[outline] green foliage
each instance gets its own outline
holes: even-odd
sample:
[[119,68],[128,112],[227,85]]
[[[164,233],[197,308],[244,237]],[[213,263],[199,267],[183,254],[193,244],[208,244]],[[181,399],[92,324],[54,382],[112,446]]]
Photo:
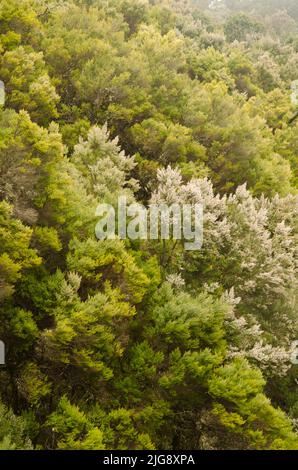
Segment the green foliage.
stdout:
[[15,416],[11,410],[7,409],[5,405],[1,401],[0,406],[0,450],[28,450],[32,449],[32,445],[30,441],[26,436],[26,425],[25,420],[20,417]]
[[[135,314],[135,310],[125,302],[119,292],[111,289],[107,284],[105,293],[98,293],[84,302],[80,302],[78,298],[71,296],[62,301],[55,312],[56,323],[54,328],[45,330],[41,338],[41,343],[44,358],[55,363],[69,364],[80,369],[90,371],[91,376],[96,373],[97,379],[108,380],[114,375],[111,366],[113,361],[122,356],[127,341],[125,335],[127,320]],[[67,285],[63,285],[64,289],[67,289]]]
[[227,21],[224,26],[224,30],[226,37],[229,42],[238,41],[242,41],[246,39],[248,35],[259,33],[262,31],[262,25],[253,20],[248,16],[242,13],[240,13],[230,17]]
[[215,302],[204,294],[195,299],[183,292],[175,295],[169,285],[164,285],[158,293],[157,304],[152,314],[154,318],[154,329],[150,329],[150,334],[161,339],[166,344],[170,344],[174,347],[179,345],[180,348],[196,348],[202,345],[209,347],[219,344],[223,336],[222,327],[222,323],[225,311],[225,306],[220,302]]
[[[72,0],[66,1],[0,0],[0,79],[5,89],[5,102],[0,111],[0,340],[5,343],[6,363],[0,371],[0,449],[122,450],[187,449],[297,449],[297,368],[289,361],[291,344],[297,337],[297,180],[297,105],[293,83],[298,77],[296,0],[242,1],[227,0],[223,2],[171,0]],[[201,251],[185,251],[182,242],[171,240],[96,240],[97,205],[111,203],[117,215],[118,196],[125,196],[129,203],[203,204],[204,211],[204,243]]]
[[36,251],[30,248],[30,243],[32,235],[32,230],[28,227],[24,226],[21,222],[12,216],[12,207],[3,200],[0,204],[0,229],[1,251],[0,259],[1,299],[10,295],[13,291],[13,287],[16,282],[22,275],[22,270],[40,264],[41,260],[37,255]]
[[26,109],[30,114],[33,119],[42,124],[48,124],[50,119],[58,116],[56,106],[59,98],[46,72],[44,63],[42,53],[30,52],[21,46],[13,50],[8,51],[3,55],[0,64],[0,75],[5,84],[6,96],[6,101],[8,106],[17,110]]
[[84,413],[80,411],[78,407],[71,404],[65,396],[63,396],[58,405],[57,411],[50,416],[47,421],[47,425],[52,427],[52,431],[57,439],[57,445],[59,449],[66,450],[101,450],[105,449],[102,433],[98,428],[94,428],[89,422]]
[[192,137],[190,129],[177,124],[169,124],[158,122],[153,119],[148,119],[139,124],[134,125],[131,130],[134,144],[140,150],[141,154],[151,159],[156,159],[165,165],[172,164],[179,162],[196,161],[204,161],[205,151],[204,147],[196,142]]
[[73,240],[70,245],[70,252],[68,258],[68,265],[70,270],[78,272],[90,287],[98,285],[102,278],[109,280],[116,285],[120,285],[123,293],[128,300],[137,303],[141,301],[151,281],[147,277],[137,265],[132,255],[125,250],[124,242],[117,240],[98,241],[89,239],[82,242],[77,240]]
[[269,400],[262,393],[262,388],[265,383],[259,371],[251,369],[246,361],[239,359],[232,363],[218,370],[215,377],[209,381],[210,393],[214,396],[233,403],[237,413],[227,412],[223,405],[216,405],[213,412],[218,416],[222,424],[237,434],[243,434],[251,443],[252,448],[261,449],[285,450],[297,448],[297,439],[291,429],[291,425],[282,411],[273,408]]
[[37,41],[40,36],[40,31],[41,25],[37,17],[37,12],[33,9],[32,1],[28,0],[24,0],[21,5],[18,0],[1,0],[0,5],[1,31],[0,41],[2,49],[12,49],[22,43],[27,44],[37,45]]

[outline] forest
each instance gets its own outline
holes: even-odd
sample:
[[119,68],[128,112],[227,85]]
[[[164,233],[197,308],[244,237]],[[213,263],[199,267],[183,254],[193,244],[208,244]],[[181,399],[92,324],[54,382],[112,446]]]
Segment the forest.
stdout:
[[[294,349],[298,336],[298,0],[0,0],[0,255],[0,341],[6,354],[0,369],[0,450],[298,450],[298,348]],[[133,204],[201,204],[204,212],[204,238],[201,250],[185,251],[184,240],[98,239],[95,233],[98,204],[109,204],[116,208],[121,195]]]

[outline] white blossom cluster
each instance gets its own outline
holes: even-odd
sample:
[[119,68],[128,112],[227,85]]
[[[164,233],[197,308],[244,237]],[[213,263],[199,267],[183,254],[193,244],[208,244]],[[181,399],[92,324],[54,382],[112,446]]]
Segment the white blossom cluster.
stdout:
[[225,287],[227,299],[232,308],[231,318],[227,319],[231,336],[235,339],[229,354],[245,356],[256,362],[266,372],[281,375],[287,373],[290,365],[290,343],[298,337],[297,299],[298,283],[298,195],[290,195],[284,198],[276,196],[272,199],[253,197],[245,185],[239,187],[234,194],[222,197],[214,192],[212,184],[207,178],[194,180],[184,183],[179,170],[169,167],[158,171],[158,187],[152,196],[152,202],[157,203],[204,204],[204,240],[203,249],[200,255],[191,254],[193,263],[198,259],[200,263],[212,258],[215,273],[220,273],[213,286],[209,285],[215,292],[219,285]]
[[138,184],[136,180],[128,177],[129,173],[133,170],[135,163],[134,158],[126,155],[120,148],[118,144],[118,138],[109,141],[110,137],[106,124],[102,127],[95,126],[90,129],[86,142],[82,139],[75,147],[73,156],[73,160],[76,165],[89,182],[89,191],[93,193],[99,200],[103,199],[107,202],[114,202],[119,195],[127,196],[129,200],[133,201],[133,192],[138,189]]

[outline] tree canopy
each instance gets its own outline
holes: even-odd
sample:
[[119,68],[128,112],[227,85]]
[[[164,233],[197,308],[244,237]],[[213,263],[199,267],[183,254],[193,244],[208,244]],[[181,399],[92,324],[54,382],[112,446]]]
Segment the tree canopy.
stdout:
[[[298,141],[297,99],[293,98],[293,82],[298,79],[298,16],[296,0],[275,1],[127,0],[0,0],[0,78],[5,88],[5,104],[0,105],[0,336],[6,347],[6,366],[0,368],[0,449],[99,449],[221,449],[298,450],[298,411],[297,366],[291,363],[291,344],[297,339]],[[178,240],[98,240],[95,235],[97,204],[117,204],[119,195],[134,203],[202,204],[204,209],[204,245],[199,251],[186,251]]]

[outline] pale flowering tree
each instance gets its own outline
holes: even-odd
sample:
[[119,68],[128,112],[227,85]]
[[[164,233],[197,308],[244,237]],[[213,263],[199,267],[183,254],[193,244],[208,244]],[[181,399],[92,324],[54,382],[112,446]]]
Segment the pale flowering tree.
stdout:
[[245,185],[238,187],[234,194],[227,197],[215,194],[211,182],[207,179],[192,180],[184,183],[178,170],[169,167],[158,172],[158,186],[152,197],[152,202],[157,203],[202,204],[204,208],[204,242],[201,251],[186,252],[176,249],[168,259],[166,269],[173,272],[174,268],[182,273],[188,287],[189,282],[198,289],[213,289],[214,294],[224,291],[233,292],[232,311],[231,318],[227,318],[227,330],[231,338],[230,354],[244,356],[257,363],[263,371],[269,374],[285,375],[291,365],[289,352],[291,343],[298,336],[297,305],[298,279],[297,246],[298,197],[294,194],[283,197],[277,196],[270,200],[262,196],[258,198],[252,196]]
[[287,344],[284,346],[273,345],[268,342],[268,336],[257,320],[253,315],[238,316],[236,308],[241,302],[241,298],[235,298],[234,287],[231,290],[224,293],[222,299],[227,302],[230,306],[225,319],[226,332],[229,346],[228,353],[228,358],[241,357],[246,358],[257,365],[266,376],[278,376],[282,377],[286,375],[291,367],[290,356],[291,358],[291,345]]
[[[191,180],[190,182],[184,183],[179,170],[169,167],[158,170],[157,177],[158,187],[153,193],[149,204],[170,206],[174,204],[178,204],[182,207],[184,205],[202,205],[204,212],[204,252],[206,249],[205,244],[211,246],[211,243],[220,245],[224,242],[225,238],[229,237],[229,229],[225,213],[225,205],[226,199],[214,194],[211,182],[207,178],[198,180]],[[163,241],[163,252],[162,259],[164,268],[167,264],[171,270],[171,263],[175,263],[175,269],[181,269],[185,262],[184,258],[185,254],[183,245],[176,242],[167,242]],[[168,256],[165,255],[165,251],[168,251]]]
[[158,185],[157,190],[153,192],[150,203],[153,204],[165,204],[182,203],[182,192],[183,188],[182,183],[182,177],[179,171],[175,169],[170,166],[158,170],[157,175],[157,179]]
[[109,141],[110,137],[106,124],[102,127],[95,126],[90,129],[86,142],[82,138],[79,143],[75,146],[72,160],[81,173],[88,191],[99,200],[115,204],[119,196],[127,196],[128,200],[133,201],[133,192],[138,189],[138,183],[129,176],[135,165],[134,157],[126,156],[118,144],[118,138]]
[[202,203],[204,211],[204,246],[210,244],[211,240],[220,244],[229,237],[229,228],[226,213],[226,197],[222,197],[214,194],[212,183],[206,178],[202,179],[192,180],[184,184],[179,170],[169,167],[158,170],[157,177],[158,185],[156,190],[152,195],[150,204],[165,204],[169,205],[174,204],[189,204],[193,205]]
[[[231,228],[232,243],[229,247],[228,257],[235,262],[235,267],[230,273],[233,283],[237,288],[237,292],[246,303],[253,309],[266,315],[280,300],[287,301],[289,297],[289,292],[294,292],[297,285],[297,237],[294,226],[292,225],[293,219],[283,220],[275,215],[271,205],[277,205],[279,200],[284,206],[284,201],[276,199],[272,202],[262,197],[259,199],[253,198],[246,188],[243,186],[237,189],[236,193],[227,200],[227,208],[229,212],[229,220]],[[272,213],[276,220],[271,219]],[[288,201],[293,202],[289,196]]]
[[176,273],[172,274],[169,274],[166,279],[166,280],[173,288],[180,289],[184,287],[185,286],[185,282],[180,273]]

